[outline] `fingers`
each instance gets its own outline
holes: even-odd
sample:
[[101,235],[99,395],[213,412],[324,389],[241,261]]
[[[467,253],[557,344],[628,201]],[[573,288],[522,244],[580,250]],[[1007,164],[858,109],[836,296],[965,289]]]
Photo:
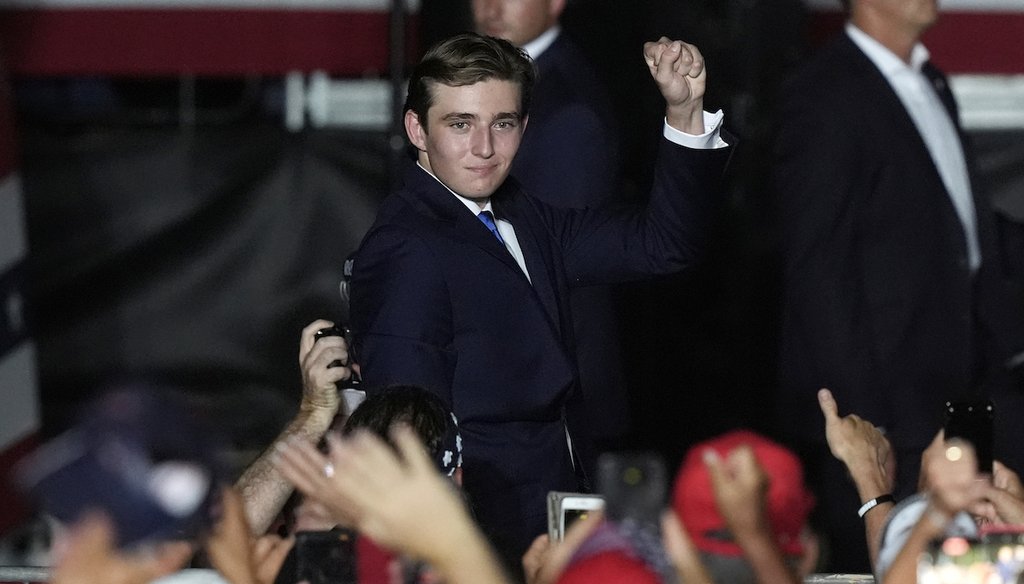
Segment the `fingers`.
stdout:
[[418,473],[425,473],[436,472],[433,461],[427,456],[426,448],[409,425],[396,425],[391,428],[390,434],[405,462],[412,471]]
[[656,77],[659,79],[668,79],[677,73],[686,74],[692,63],[692,57],[690,53],[684,49],[684,43],[678,41],[674,41],[670,43],[661,51],[660,58],[657,63],[657,72]]
[[[340,403],[337,391],[337,382],[350,378],[353,370],[348,367],[349,361],[348,345],[344,338],[339,336],[325,336],[313,342],[309,349],[300,355],[300,364],[304,389],[303,399],[311,405],[335,410]],[[305,334],[315,325],[329,324],[329,321],[320,320],[315,322],[305,329],[304,340],[314,338]]]
[[[691,78],[698,78],[704,70],[704,59],[698,48],[694,45],[681,42],[681,51],[689,55],[687,70],[684,73]],[[681,68],[678,71],[682,73],[684,72]]]
[[664,548],[670,561],[675,567],[680,581],[695,584],[706,584],[712,582],[700,558],[699,553],[686,530],[673,511],[667,510],[662,514],[661,523]]
[[100,557],[113,553],[116,538],[113,524],[107,515],[101,512],[88,512],[84,517],[73,525],[67,540],[66,556],[55,558],[62,563],[73,564],[81,558]]
[[838,406],[830,390],[826,388],[822,388],[818,392],[817,396],[820,409],[825,417],[826,423],[831,423],[839,420],[838,411]]
[[195,551],[190,542],[180,541],[166,541],[159,544],[159,549],[154,562],[148,566],[147,575],[146,580],[139,581],[152,581],[162,576],[182,569],[194,554]]
[[694,78],[699,77],[704,68],[704,58],[696,46],[680,41],[674,41],[663,36],[656,42],[646,42],[643,47],[643,53],[645,61],[652,73],[663,79],[675,73],[689,76]]
[[[222,513],[216,529],[221,529],[240,524],[245,525],[246,519],[243,500],[237,490],[230,486],[226,486],[221,489],[221,503]],[[250,532],[246,524],[244,533]]]
[[328,460],[316,450],[312,444],[302,440],[290,440],[279,444],[275,460],[275,465],[282,474],[286,478],[302,492],[311,496],[315,496],[324,483]]
[[573,523],[565,534],[563,541],[556,544],[552,544],[543,564],[539,569],[533,584],[547,584],[556,582],[579,547],[603,520],[603,512],[597,511]]
[[294,515],[295,515],[293,531],[325,531],[331,529],[338,523],[327,507],[317,500],[306,497],[303,501],[295,510]]
[[666,37],[662,36],[657,42],[648,42],[644,43],[643,48],[644,59],[648,66],[653,70],[657,68],[660,62],[662,53],[671,41]]
[[327,369],[333,369],[348,365],[349,359],[348,342],[341,336],[326,336],[317,340],[305,357],[302,365],[309,368],[316,367]]
[[753,450],[749,445],[743,444],[734,449],[729,456],[732,467],[736,470],[738,474],[747,475],[759,472],[760,468],[757,462]]
[[1006,491],[1017,498],[1024,499],[1024,485],[1022,485],[1019,475],[1001,462],[996,459],[993,463],[993,475],[992,479],[995,486]]
[[527,584],[534,584],[536,580],[538,572],[544,563],[544,559],[551,544],[548,534],[543,534],[536,537],[522,557],[521,562],[525,578]]
[[390,486],[404,479],[403,465],[391,447],[375,434],[367,430],[360,430],[344,441],[337,435],[327,437],[331,457],[339,467],[339,472],[361,487],[357,492],[351,493],[351,497],[375,497]]
[[275,535],[269,535],[259,539],[254,546],[252,559],[258,582],[273,582],[295,542],[294,536],[283,539]]
[[[332,518],[341,523],[353,523],[355,506],[351,498],[353,492],[357,492],[359,488],[353,488],[353,480],[351,466],[345,458],[344,453],[331,449],[329,457],[325,457],[310,443],[297,440],[292,440],[281,445],[275,465],[284,477],[293,484],[295,488],[310,498],[321,502],[329,509]],[[333,437],[329,433],[328,440]]]
[[312,348],[316,341],[315,335],[317,331],[334,326],[334,322],[323,319],[318,319],[303,328],[300,338],[300,342],[299,361],[301,366],[305,356]]
[[728,485],[729,481],[728,474],[723,461],[717,452],[712,449],[708,449],[703,452],[702,458],[706,468],[707,468],[712,485],[712,489],[717,499],[720,493],[724,492]]

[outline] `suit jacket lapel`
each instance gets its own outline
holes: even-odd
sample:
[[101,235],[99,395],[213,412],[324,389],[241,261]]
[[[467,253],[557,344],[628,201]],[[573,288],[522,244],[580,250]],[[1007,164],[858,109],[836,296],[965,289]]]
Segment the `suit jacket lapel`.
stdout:
[[953,95],[943,74],[929,62],[923,66],[922,71],[933,87],[947,111],[955,127],[960,130],[958,109]]
[[[852,61],[860,71],[860,76],[864,86],[860,87],[864,99],[876,100],[879,114],[885,124],[891,128],[891,132],[907,136],[917,144],[917,151],[921,156],[923,166],[919,171],[926,172],[926,168],[931,170],[931,180],[936,181],[946,203],[955,212],[938,170],[923,138],[914,122],[896,92],[882,73],[876,66],[847,35],[843,34],[843,38]],[[873,88],[864,87],[869,84],[877,86]],[[946,103],[946,98],[942,97],[943,102]]]
[[[922,157],[922,168],[913,169],[923,174],[931,174],[927,178],[937,183],[937,188],[931,191],[941,194],[941,200],[936,203],[944,206],[955,220],[957,226],[963,234],[963,227],[951,198],[924,140],[906,109],[893,88],[874,64],[847,36],[843,35],[849,48],[855,56],[853,58],[864,71],[864,81],[882,85],[873,93],[881,98],[881,103],[891,124],[899,131],[914,137]],[[979,210],[985,208],[979,197],[981,192],[969,150],[969,142],[960,125],[956,103],[945,77],[930,63],[926,63],[921,71],[931,83],[951,119],[960,139],[966,161],[976,215],[976,219],[979,223],[978,235],[983,257],[986,253],[986,230],[980,226],[986,219]]]
[[498,217],[506,219],[513,225],[530,274],[529,281],[513,256],[476,216],[443,185],[421,167],[413,166],[405,176],[406,189],[399,192],[417,211],[440,220],[450,227],[449,237],[483,249],[517,274],[532,290],[545,311],[555,332],[561,334],[559,301],[553,272],[555,261],[548,247],[542,243],[547,239],[543,224],[534,210],[530,209],[514,180],[509,178],[492,198],[492,204]]
[[508,179],[499,194],[491,199],[498,216],[509,221],[515,230],[516,236],[526,262],[534,292],[545,310],[554,329],[561,332],[560,319],[560,310],[556,288],[557,279],[554,273],[556,258],[552,257],[550,247],[545,244],[549,238],[541,221],[520,192],[513,179]]
[[990,208],[987,197],[985,186],[979,179],[982,175],[977,165],[970,138],[964,131],[960,123],[958,107],[945,75],[929,62],[925,64],[922,70],[931,83],[949,114],[960,140],[967,169],[971,192],[975,210],[976,232],[983,262],[994,255],[996,242],[992,240],[992,235],[995,231],[995,227],[990,224],[992,217],[988,212]]
[[494,257],[509,268],[526,277],[510,253],[475,215],[443,185],[427,172],[416,165],[405,176],[406,190],[401,191],[412,206],[425,215],[444,221],[450,228],[450,236],[454,239],[480,248]]

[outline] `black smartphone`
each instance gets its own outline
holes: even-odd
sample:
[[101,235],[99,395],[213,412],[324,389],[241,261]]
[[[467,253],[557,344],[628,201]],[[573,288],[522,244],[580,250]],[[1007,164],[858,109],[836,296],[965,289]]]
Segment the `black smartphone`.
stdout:
[[665,466],[661,458],[651,452],[635,452],[631,453],[605,453],[598,458],[598,487],[605,500],[605,514],[608,519],[621,523],[628,521],[644,528],[660,533],[660,517],[666,503],[667,491],[667,476]]
[[295,552],[296,562],[296,582],[307,582],[311,584],[358,584],[358,575],[356,549],[356,535],[353,531],[344,529],[335,529],[327,531],[301,531],[296,534]]
[[[336,326],[320,329],[314,333],[314,342],[324,337],[335,336],[344,338],[348,345],[349,361],[354,362],[352,335],[350,329],[346,326]],[[339,390],[348,389],[359,389],[360,377],[354,370],[349,378],[335,383]],[[341,361],[335,361],[328,365],[328,368],[344,366]]]
[[989,400],[970,400],[968,401],[948,401],[945,405],[945,412],[944,435],[946,439],[957,438],[967,441],[974,447],[976,453],[978,472],[991,474],[993,469],[993,457],[994,441],[993,436],[994,404]]

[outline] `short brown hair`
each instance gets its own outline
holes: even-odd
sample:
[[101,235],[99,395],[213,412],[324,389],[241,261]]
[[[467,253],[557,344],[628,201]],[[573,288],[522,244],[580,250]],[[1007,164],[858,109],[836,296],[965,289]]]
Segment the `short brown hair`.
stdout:
[[529,108],[531,94],[536,74],[533,62],[525,52],[505,40],[473,33],[463,33],[442,41],[430,48],[415,68],[410,78],[404,111],[412,110],[420,118],[422,126],[427,127],[427,112],[433,101],[432,84],[439,83],[453,87],[469,85],[493,79],[514,82],[520,86],[520,114],[525,118]]

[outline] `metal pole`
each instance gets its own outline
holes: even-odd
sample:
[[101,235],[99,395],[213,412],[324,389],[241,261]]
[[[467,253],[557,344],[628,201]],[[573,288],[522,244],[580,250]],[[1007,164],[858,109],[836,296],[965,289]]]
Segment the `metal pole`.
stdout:
[[403,119],[405,72],[405,61],[407,52],[406,39],[406,0],[392,0],[389,30],[390,34],[390,47],[389,70],[391,89],[391,121],[388,139],[388,167],[392,189],[398,188],[401,179],[402,158],[405,150],[405,139]]

